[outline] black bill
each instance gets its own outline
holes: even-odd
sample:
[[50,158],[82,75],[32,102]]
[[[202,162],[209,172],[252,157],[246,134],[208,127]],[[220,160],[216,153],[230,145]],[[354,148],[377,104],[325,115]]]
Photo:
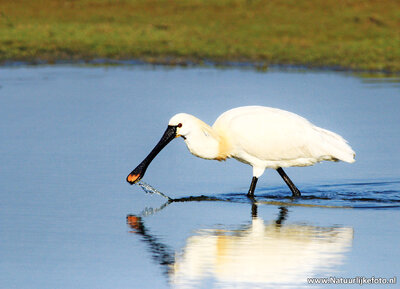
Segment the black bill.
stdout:
[[172,140],[176,137],[176,132],[177,126],[171,126],[169,125],[159,142],[157,144],[145,159],[128,175],[126,179],[131,185],[139,181],[144,175],[148,166],[161,150]]

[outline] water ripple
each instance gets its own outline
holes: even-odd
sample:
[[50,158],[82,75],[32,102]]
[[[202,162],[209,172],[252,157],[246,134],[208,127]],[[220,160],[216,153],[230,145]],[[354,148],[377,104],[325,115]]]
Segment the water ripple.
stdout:
[[[334,206],[342,207],[361,208],[400,208],[400,181],[386,181],[360,182],[311,186],[302,187],[302,197],[299,199],[293,200],[294,203],[299,203],[307,205]],[[261,194],[258,195],[258,198],[280,200],[282,201],[291,199],[289,192],[285,187],[275,188],[272,193],[268,188],[260,188]]]
[[251,199],[247,197],[246,192],[234,192],[222,194],[205,195],[191,196],[193,195],[177,198],[172,198],[166,195],[149,185],[142,182],[139,184],[146,193],[154,194],[158,194],[168,199],[168,203],[177,202],[210,201],[220,201],[242,203],[250,203],[280,205],[315,207],[342,208],[373,208],[377,209],[400,208],[400,181],[394,181],[370,182],[360,182],[311,186],[306,186],[302,187],[302,196],[299,198],[293,198],[289,190],[285,186],[277,187],[261,187],[256,191],[255,198]]

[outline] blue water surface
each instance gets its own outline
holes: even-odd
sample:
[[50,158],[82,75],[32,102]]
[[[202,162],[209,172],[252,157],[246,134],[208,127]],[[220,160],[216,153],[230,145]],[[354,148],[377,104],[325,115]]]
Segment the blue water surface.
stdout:
[[[141,65],[117,66],[44,65],[43,66],[0,67],[0,288],[308,288],[307,278],[330,276],[399,278],[400,204],[400,86],[398,80],[365,79],[346,73],[334,72],[270,70],[262,73],[249,69],[218,69],[210,67],[173,68]],[[303,193],[303,199],[291,200],[289,190],[275,171],[268,169],[259,181],[254,202],[245,197],[252,175],[251,167],[233,160],[222,162],[203,160],[192,156],[181,139],[174,140],[156,158],[147,171],[144,181],[176,201],[171,202],[159,195],[145,194],[139,186],[129,186],[124,178],[149,152],[160,138],[172,116],[180,112],[190,113],[210,124],[224,111],[242,105],[264,105],[289,110],[305,117],[318,126],[337,132],[347,140],[356,152],[355,164],[324,162],[311,167],[286,169],[287,173]]]

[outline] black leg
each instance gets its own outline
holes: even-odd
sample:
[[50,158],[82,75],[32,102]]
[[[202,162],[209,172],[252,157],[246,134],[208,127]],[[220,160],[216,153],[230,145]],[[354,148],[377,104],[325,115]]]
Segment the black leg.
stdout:
[[295,197],[300,197],[301,195],[300,191],[297,188],[286,174],[283,170],[282,168],[278,168],[277,171],[289,187],[292,192],[292,196]]
[[251,214],[252,218],[257,218],[257,208],[258,210],[256,202],[253,202],[252,205]]
[[257,177],[253,177],[252,180],[247,196],[252,198],[254,197],[254,193],[256,185],[258,179]]

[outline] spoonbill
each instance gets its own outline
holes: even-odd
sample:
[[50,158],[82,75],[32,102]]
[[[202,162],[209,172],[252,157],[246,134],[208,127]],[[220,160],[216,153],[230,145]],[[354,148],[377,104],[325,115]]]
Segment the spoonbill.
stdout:
[[144,175],[150,163],[163,148],[173,139],[179,137],[183,138],[190,152],[197,157],[221,161],[231,158],[253,166],[253,178],[247,195],[253,198],[257,181],[267,168],[275,169],[283,179],[292,192],[292,197],[299,197],[301,193],[284,171],[282,167],[301,166],[309,166],[321,161],[342,161],[351,163],[355,161],[355,153],[345,140],[337,134],[314,125],[304,118],[296,114],[281,109],[259,106],[245,106],[229,110],[220,115],[211,127],[199,119],[187,113],[178,113],[171,118],[166,130],[158,143],[144,160],[127,176],[126,180],[131,184],[138,182]]

